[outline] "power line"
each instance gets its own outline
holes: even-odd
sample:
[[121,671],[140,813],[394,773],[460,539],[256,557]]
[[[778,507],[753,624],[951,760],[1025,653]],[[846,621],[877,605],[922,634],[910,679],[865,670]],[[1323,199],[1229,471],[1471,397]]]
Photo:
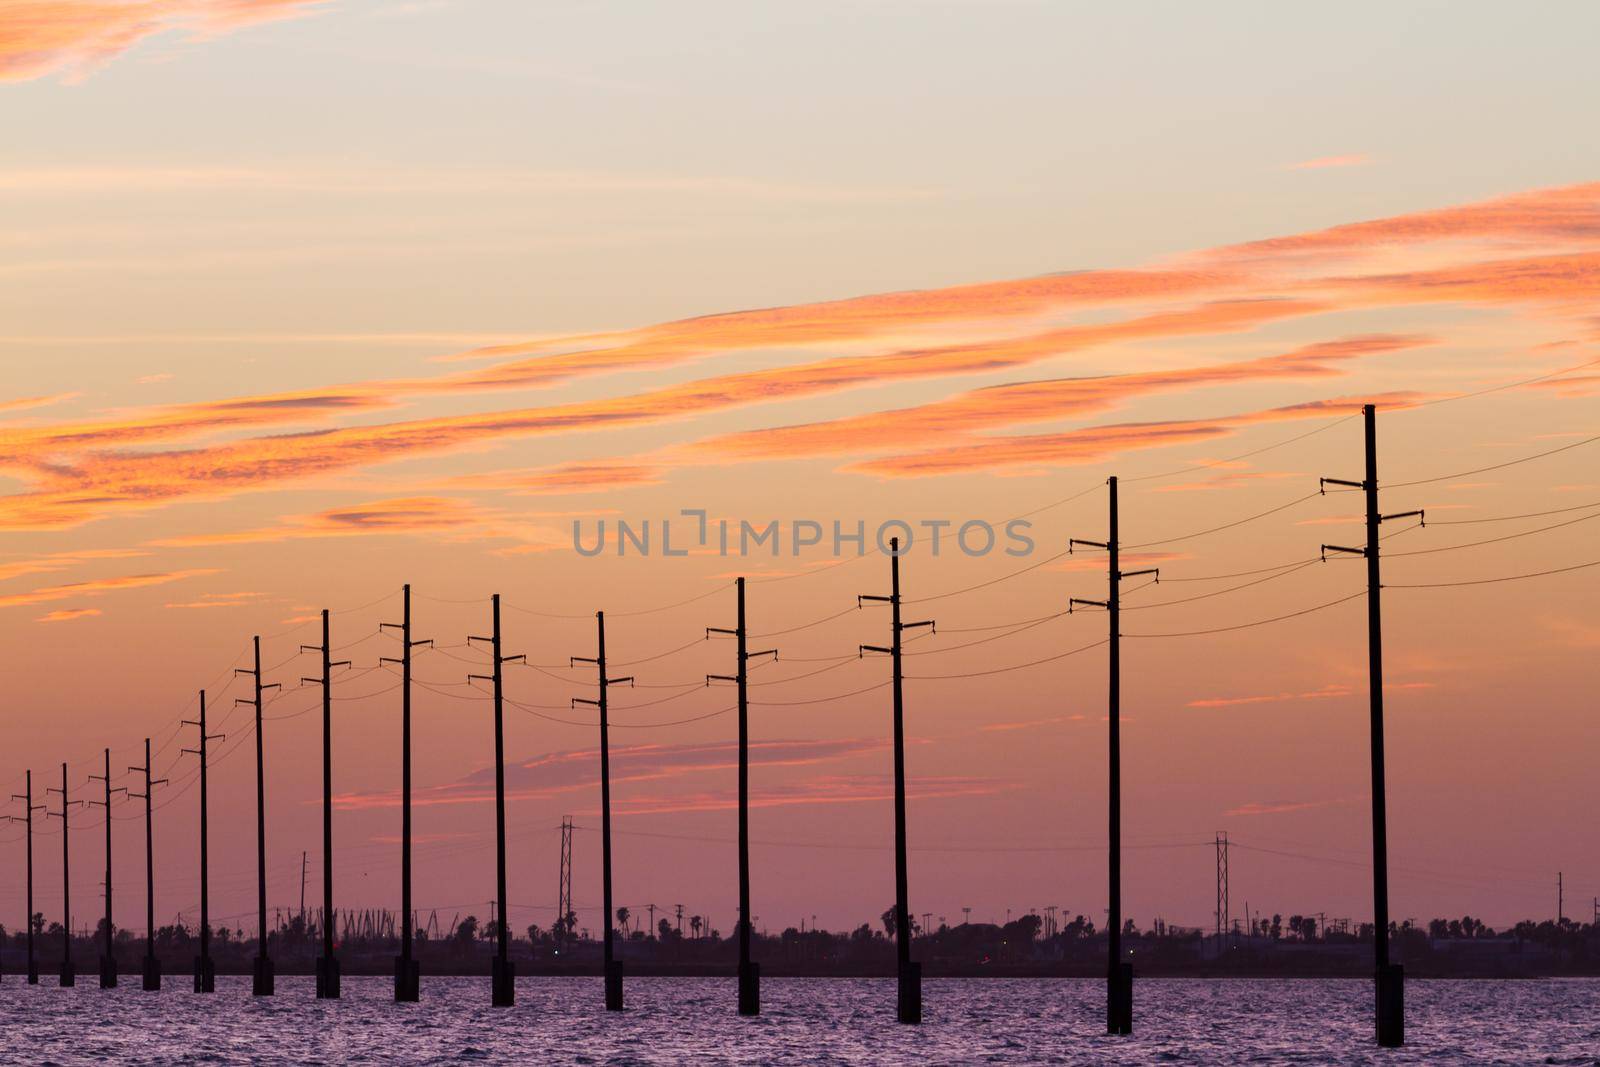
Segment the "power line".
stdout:
[[1131,638],[1169,638],[1195,636],[1229,632],[1266,625],[1291,619],[1323,610],[1367,595],[1363,590],[1332,601],[1286,614],[1236,625],[1191,631],[1160,633],[1128,634],[1122,635]]
[[1567,573],[1600,565],[1600,560],[1588,562],[1569,566],[1519,574],[1480,579],[1450,581],[1427,583],[1384,583],[1384,588],[1440,588],[1482,585],[1521,580],[1557,574]]
[[1387,484],[1383,488],[1393,489],[1433,483],[1495,471],[1559,454],[1600,441],[1600,434],[1556,448],[1484,467],[1442,475]]

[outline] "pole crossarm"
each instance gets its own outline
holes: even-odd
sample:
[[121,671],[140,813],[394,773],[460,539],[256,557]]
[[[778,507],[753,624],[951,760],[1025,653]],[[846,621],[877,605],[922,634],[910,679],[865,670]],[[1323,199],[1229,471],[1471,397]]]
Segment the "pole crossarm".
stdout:
[[1366,548],[1349,547],[1329,544],[1322,544],[1321,549],[1322,558],[1325,562],[1328,552],[1333,552],[1364,557],[1368,554]]
[[1366,481],[1353,481],[1341,479],[1324,477],[1319,479],[1319,491],[1326,496],[1326,486],[1333,485],[1361,490],[1366,490],[1368,486]]
[[1068,553],[1072,554],[1075,548],[1079,546],[1090,547],[1104,551],[1108,551],[1112,548],[1108,542],[1104,542],[1073,538],[1069,538],[1068,543]]
[[1159,583],[1160,568],[1147,568],[1143,569],[1128,571],[1119,571],[1117,576],[1119,580],[1124,580],[1129,578],[1147,575],[1154,575],[1158,585]]

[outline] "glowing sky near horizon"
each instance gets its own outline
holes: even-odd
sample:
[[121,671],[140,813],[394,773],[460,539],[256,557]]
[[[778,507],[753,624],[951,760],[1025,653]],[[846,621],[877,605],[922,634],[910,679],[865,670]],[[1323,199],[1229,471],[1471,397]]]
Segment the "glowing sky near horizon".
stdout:
[[[577,555],[570,524],[681,520],[681,508],[759,524],[1031,518],[1035,555],[970,559],[920,540],[904,562],[906,594],[940,629],[908,649],[913,911],[988,919],[1052,904],[1100,920],[1104,906],[1104,652],[1102,616],[1046,617],[1105,590],[1101,560],[1075,555],[993,582],[1105,531],[1104,478],[1123,477],[1123,543],[1165,580],[1130,592],[1125,627],[1126,914],[1210,925],[1214,830],[1231,833],[1233,909],[1368,916],[1365,631],[1358,599],[1262,627],[1178,637],[1294,613],[1360,590],[1360,569],[1344,561],[1227,580],[1360,538],[1353,497],[1313,497],[1319,476],[1360,476],[1359,403],[1377,401],[1386,511],[1427,508],[1427,529],[1393,529],[1385,592],[1395,916],[1546,917],[1564,870],[1571,913],[1599,887],[1593,664],[1600,567],[1505,584],[1421,588],[1595,561],[1600,419],[1600,149],[1582,136],[1594,97],[1592,6],[1554,5],[1536,27],[1487,5],[1347,6],[1324,18],[1265,4],[1217,11],[919,0],[787,6],[138,0],[0,0],[0,631],[6,651],[0,778],[41,795],[67,760],[77,796],[109,744],[119,772],[153,735],[170,778],[157,820],[159,920],[195,911],[195,790],[175,725],[202,686],[224,733],[214,774],[215,914],[253,926],[253,774],[239,668],[252,633],[282,694],[266,713],[272,905],[298,906],[301,850],[319,879],[320,705],[307,655],[323,606],[351,672],[335,681],[340,907],[397,903],[398,679],[378,662],[410,581],[418,636],[438,642],[417,660],[418,901],[424,912],[487,914],[493,879],[489,705],[466,681],[494,591],[504,595],[507,646],[537,666],[511,670],[508,719],[515,924],[551,921],[560,816],[576,817],[579,920],[598,928],[596,732],[570,696],[592,696],[592,611],[606,609],[611,655],[641,686],[616,694],[617,902],[685,906],[727,932],[733,923],[732,693],[698,681],[732,669],[727,645],[696,639],[733,619],[732,576],[749,575],[751,628],[782,655],[753,678],[755,910],[762,926],[859,924],[891,901],[887,664],[853,654],[888,637],[881,613],[854,610],[855,594],[887,592],[886,559]],[[117,804],[118,922],[143,926],[141,810]],[[73,837],[76,920],[96,914],[102,838],[84,813]],[[59,910],[57,850],[38,841],[38,908]],[[20,866],[1,862],[0,922],[21,921]],[[1573,444],[1539,461],[1455,477]]]

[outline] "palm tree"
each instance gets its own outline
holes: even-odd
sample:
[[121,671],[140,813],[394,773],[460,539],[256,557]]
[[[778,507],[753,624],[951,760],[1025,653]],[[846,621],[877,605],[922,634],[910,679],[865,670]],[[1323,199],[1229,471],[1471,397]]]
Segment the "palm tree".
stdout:
[[624,906],[616,909],[617,924],[621,927],[625,935],[628,931],[628,927],[630,916],[630,909]]
[[691,922],[690,922],[692,934],[695,938],[699,937],[702,924],[702,919],[699,915],[691,916]]

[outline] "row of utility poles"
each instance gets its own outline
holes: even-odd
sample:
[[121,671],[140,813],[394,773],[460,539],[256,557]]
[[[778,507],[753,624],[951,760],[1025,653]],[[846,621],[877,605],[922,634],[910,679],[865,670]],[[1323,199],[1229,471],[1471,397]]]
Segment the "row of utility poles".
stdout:
[[[1374,406],[1364,408],[1365,472],[1361,481],[1322,478],[1321,483],[1364,492],[1366,540],[1363,547],[1323,545],[1321,551],[1363,556],[1367,562],[1376,1022],[1378,1044],[1392,1048],[1404,1042],[1403,968],[1390,960],[1389,943],[1379,547],[1378,527],[1385,521],[1424,515],[1420,510],[1385,515],[1379,510]],[[1108,617],[1108,941],[1106,1015],[1108,1034],[1132,1033],[1134,969],[1122,950],[1120,643],[1121,584],[1129,578],[1150,574],[1159,582],[1159,568],[1121,570],[1117,478],[1108,478],[1108,535],[1105,541],[1069,539],[1068,550],[1087,547],[1107,553],[1107,596],[1105,600],[1068,599],[1068,612],[1082,606],[1104,610]],[[899,538],[890,540],[890,594],[858,596],[857,606],[872,601],[890,606],[890,644],[859,646],[858,654],[885,654],[891,663],[896,878],[897,1019],[913,1025],[922,1018],[920,963],[912,961],[908,880],[902,647],[905,631],[934,626],[934,620],[902,621]],[[735,627],[707,627],[704,634],[735,638],[735,674],[706,676],[706,683],[732,682],[738,695],[738,1013],[752,1016],[760,1012],[759,969],[750,956],[748,737],[748,662],[777,654],[777,649],[749,650],[744,579],[738,578]],[[496,949],[491,976],[491,1004],[503,1008],[514,1004],[514,968],[508,949],[503,667],[526,656],[503,654],[499,596],[491,596],[491,635],[467,638],[489,650],[491,674],[467,676],[492,686],[496,797]],[[603,905],[604,1000],[607,1011],[623,1009],[623,968],[614,948],[608,688],[634,680],[608,671],[604,612],[596,612],[596,655],[570,657],[569,664],[595,666],[597,697],[573,697],[570,703],[595,707],[599,719]],[[395,964],[395,1000],[418,1000],[419,966],[413,954],[411,896],[411,666],[413,649],[432,643],[411,638],[410,585],[404,586],[403,622],[381,626],[399,632],[401,656],[382,659],[402,669],[402,946]],[[259,925],[253,994],[272,995],[275,975],[267,938],[263,693],[278,684],[263,682],[258,637],[254,638],[254,666],[237,671],[252,678],[254,695],[238,700],[255,711]],[[331,660],[329,612],[322,611],[322,643],[300,648],[322,655],[322,674],[301,681],[323,687],[323,869],[324,915],[334,915],[332,824],[332,671],[349,663]],[[199,756],[201,905],[200,954],[195,966],[195,991],[213,992],[215,972],[210,959],[207,842],[207,743],[223,737],[206,732],[206,693],[200,692],[199,729]],[[107,807],[105,955],[101,959],[101,986],[116,985],[111,906],[110,765],[107,750],[102,804]],[[29,771],[20,818],[27,825],[28,979],[37,982],[33,926],[32,816],[35,810]],[[317,997],[339,998],[340,975],[331,922],[324,922],[322,953],[316,969]],[[153,842],[150,795],[165,780],[153,780],[148,739],[143,771],[146,809],[147,918],[153,932]],[[72,802],[68,796],[67,765],[62,765],[61,810],[46,813],[63,821],[63,908],[70,921],[68,825]],[[159,989],[161,973],[151,947],[144,963],[144,987]],[[75,984],[69,933],[65,933],[61,985]]]

